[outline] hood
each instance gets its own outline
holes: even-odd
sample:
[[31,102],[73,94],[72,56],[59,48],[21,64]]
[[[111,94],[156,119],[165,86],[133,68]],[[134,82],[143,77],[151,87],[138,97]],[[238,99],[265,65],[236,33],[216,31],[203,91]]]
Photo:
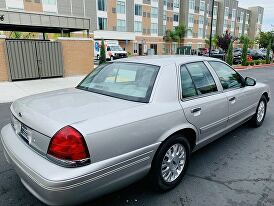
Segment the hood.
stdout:
[[98,118],[111,113],[119,113],[119,111],[142,105],[141,103],[132,102],[97,94],[73,88],[71,89],[67,89],[44,93],[23,98],[16,101],[11,105],[11,110],[14,116],[29,127],[50,137],[54,135],[58,130],[65,126],[70,125],[95,118]]

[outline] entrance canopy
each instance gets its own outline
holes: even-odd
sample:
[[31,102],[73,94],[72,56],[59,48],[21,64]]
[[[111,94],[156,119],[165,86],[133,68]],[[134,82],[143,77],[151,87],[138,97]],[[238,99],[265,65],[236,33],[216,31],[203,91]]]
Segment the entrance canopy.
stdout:
[[0,21],[0,30],[5,31],[15,31],[28,32],[51,33],[68,33],[78,31],[90,31],[90,19],[87,18],[59,15],[28,12],[6,10],[0,9],[0,16],[3,15],[4,17],[4,21]]

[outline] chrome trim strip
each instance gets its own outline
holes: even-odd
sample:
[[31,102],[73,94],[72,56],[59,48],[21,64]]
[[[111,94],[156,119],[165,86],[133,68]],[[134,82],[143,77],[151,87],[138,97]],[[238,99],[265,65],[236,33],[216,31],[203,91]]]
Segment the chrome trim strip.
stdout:
[[227,118],[223,118],[223,119],[217,121],[205,126],[200,128],[201,135],[202,133],[206,133],[206,132],[214,127],[216,127],[228,121],[228,116]]

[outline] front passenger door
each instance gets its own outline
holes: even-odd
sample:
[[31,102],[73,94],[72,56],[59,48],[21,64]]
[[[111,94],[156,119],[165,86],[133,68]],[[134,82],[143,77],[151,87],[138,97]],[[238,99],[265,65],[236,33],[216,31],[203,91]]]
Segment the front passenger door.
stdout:
[[198,144],[224,131],[227,125],[228,117],[228,105],[226,96],[219,90],[211,73],[207,67],[203,62],[194,62],[196,63],[191,63],[181,66],[180,70],[181,80],[182,99],[181,104],[184,111],[186,117],[188,121],[196,127],[199,132],[200,136]]
[[224,93],[227,97],[228,102],[229,106],[229,122],[228,126],[232,127],[232,126],[236,125],[251,116],[255,113],[258,101],[257,100],[257,96],[253,94],[253,90],[252,87],[245,87],[244,82],[244,78],[238,73],[233,69],[224,63],[217,61],[208,61],[208,62],[217,74],[223,87]]

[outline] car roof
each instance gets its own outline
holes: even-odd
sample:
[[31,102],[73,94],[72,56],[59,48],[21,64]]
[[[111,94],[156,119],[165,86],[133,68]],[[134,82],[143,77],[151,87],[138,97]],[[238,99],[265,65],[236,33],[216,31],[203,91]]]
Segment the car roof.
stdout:
[[179,65],[191,62],[205,61],[209,60],[220,61],[219,59],[202,56],[190,55],[192,56],[182,55],[153,55],[151,56],[142,56],[130,57],[126,59],[120,59],[115,61],[115,62],[119,62],[138,63],[149,64],[153,65],[162,66],[169,65],[172,63]]

